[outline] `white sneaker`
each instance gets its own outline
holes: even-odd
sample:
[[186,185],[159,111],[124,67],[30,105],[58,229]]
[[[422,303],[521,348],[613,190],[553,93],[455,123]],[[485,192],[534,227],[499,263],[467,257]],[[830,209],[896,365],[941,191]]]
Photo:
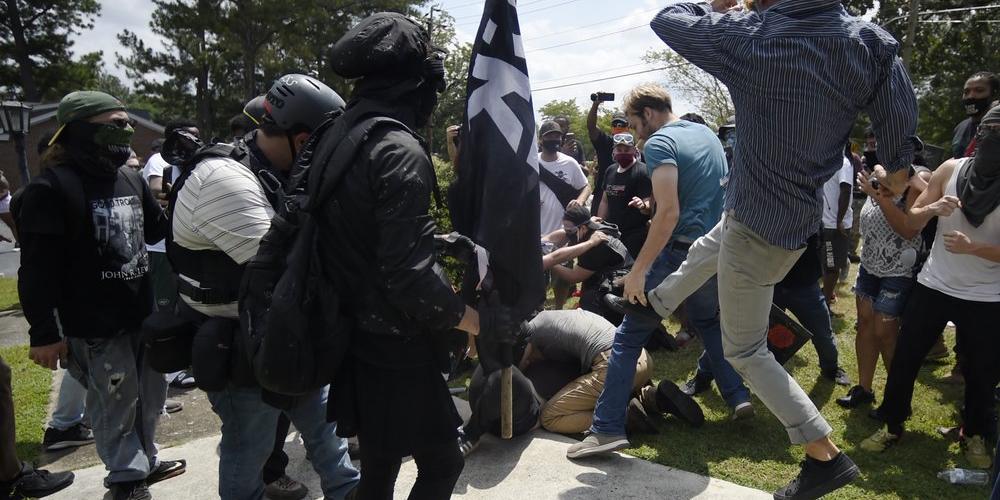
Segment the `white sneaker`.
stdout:
[[629,441],[625,435],[608,435],[592,433],[579,443],[572,445],[567,451],[567,458],[573,459],[578,458],[582,458],[594,455],[609,453],[628,447]]
[[755,410],[750,402],[745,402],[739,404],[735,407],[731,418],[734,421],[749,419],[755,415]]

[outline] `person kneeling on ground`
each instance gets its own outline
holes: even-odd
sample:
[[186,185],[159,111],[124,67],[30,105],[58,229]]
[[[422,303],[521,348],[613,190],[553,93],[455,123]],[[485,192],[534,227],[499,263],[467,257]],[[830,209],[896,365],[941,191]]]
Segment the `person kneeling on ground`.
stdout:
[[[541,425],[551,432],[570,434],[582,433],[591,427],[594,407],[604,386],[616,326],[596,314],[581,310],[543,311],[526,325],[527,346],[518,367],[530,377],[532,365],[543,360],[576,364],[577,377],[569,381],[542,406]],[[703,413],[696,403],[668,381],[662,382],[658,388],[651,386],[652,359],[643,348],[638,358],[631,391],[639,395],[630,399],[627,414],[627,426],[630,432],[656,432],[650,423],[649,414],[672,413],[697,426],[703,422]]]

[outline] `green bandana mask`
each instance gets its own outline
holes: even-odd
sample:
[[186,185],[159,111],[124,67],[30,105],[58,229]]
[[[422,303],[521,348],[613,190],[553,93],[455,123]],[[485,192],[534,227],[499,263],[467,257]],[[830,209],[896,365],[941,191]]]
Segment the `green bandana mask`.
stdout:
[[94,175],[102,177],[112,177],[116,175],[119,167],[125,164],[132,152],[130,144],[134,131],[130,124],[123,128],[115,125],[77,121],[71,123],[67,126],[68,138],[68,146],[75,159],[81,162],[81,166],[87,171]]

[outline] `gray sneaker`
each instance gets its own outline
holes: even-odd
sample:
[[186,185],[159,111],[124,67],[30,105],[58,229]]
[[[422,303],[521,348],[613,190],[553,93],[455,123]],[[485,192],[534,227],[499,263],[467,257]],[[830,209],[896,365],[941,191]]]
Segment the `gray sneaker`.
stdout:
[[625,448],[629,446],[629,441],[625,435],[609,435],[592,433],[579,443],[575,444],[568,448],[567,453],[567,458],[573,459],[587,457],[600,454],[609,453]]

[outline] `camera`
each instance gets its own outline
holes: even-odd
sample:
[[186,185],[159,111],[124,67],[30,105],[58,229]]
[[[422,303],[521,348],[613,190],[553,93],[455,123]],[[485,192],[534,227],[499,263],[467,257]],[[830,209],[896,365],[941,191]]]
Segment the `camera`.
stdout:
[[597,93],[593,93],[590,97],[592,101],[597,102],[607,102],[615,100],[615,93],[598,92]]

